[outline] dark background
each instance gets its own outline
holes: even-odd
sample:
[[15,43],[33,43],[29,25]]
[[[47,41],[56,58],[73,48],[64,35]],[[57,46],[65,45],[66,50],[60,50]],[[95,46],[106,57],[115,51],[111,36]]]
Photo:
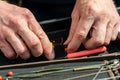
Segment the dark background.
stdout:
[[[26,7],[26,8],[30,9],[35,16],[38,21],[48,20],[49,19],[58,18],[71,16],[71,13],[72,11],[76,0],[23,0],[23,2],[22,7]],[[118,7],[120,4],[120,0],[112,0],[114,1],[116,6]],[[17,0],[10,0],[11,3],[16,3],[19,1]]]

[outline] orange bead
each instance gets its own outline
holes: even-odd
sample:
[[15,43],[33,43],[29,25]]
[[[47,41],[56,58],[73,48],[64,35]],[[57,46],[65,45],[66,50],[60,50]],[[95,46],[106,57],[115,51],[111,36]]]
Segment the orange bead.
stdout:
[[8,76],[13,76],[13,72],[11,71],[9,71],[7,75]]
[[0,76],[0,80],[3,80],[3,78],[4,77]]
[[51,42],[53,49],[55,46],[53,45],[55,44]]

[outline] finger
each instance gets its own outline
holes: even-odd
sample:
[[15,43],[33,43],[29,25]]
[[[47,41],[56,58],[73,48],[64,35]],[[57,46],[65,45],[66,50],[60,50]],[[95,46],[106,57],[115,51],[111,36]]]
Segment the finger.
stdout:
[[[27,20],[28,20],[28,26],[31,31],[38,36],[36,37],[39,38],[40,43],[38,44],[39,48],[38,47],[39,51],[44,52],[45,56],[49,59],[53,59],[54,57],[54,52],[51,44],[48,38],[38,23],[33,15],[28,9],[24,9],[25,13],[24,11],[25,14],[23,15],[25,15]],[[35,40],[37,40],[36,38]],[[40,46],[41,46],[41,47],[40,48]]]
[[40,41],[36,35],[28,28],[28,24],[25,22],[28,22],[24,19],[20,19],[19,22],[13,24],[17,25],[18,29],[17,27],[17,32],[20,37],[22,38],[26,45],[29,49],[31,52],[33,56],[38,57],[43,53],[43,51]]
[[84,45],[87,49],[95,48],[100,46],[104,44],[106,33],[106,28],[108,23],[108,19],[106,18],[102,18],[98,20],[97,20],[94,25],[93,28],[93,30],[91,38],[86,41]]
[[44,54],[48,59],[54,59],[55,56],[54,51],[52,45],[47,36],[40,26],[35,19],[31,19],[30,21],[29,19],[29,25],[34,33],[37,35],[42,45]]
[[40,57],[38,56],[42,55],[43,51],[40,41],[35,34],[28,29],[25,31],[19,32],[19,34],[23,39],[31,51],[32,55],[36,57]]
[[67,40],[63,43],[66,44],[68,44],[71,40],[73,36],[76,29],[76,27],[80,18],[80,15],[77,9],[78,9],[78,3],[76,2],[75,6],[71,15],[72,21],[69,33]]
[[120,23],[119,23],[115,24],[115,26],[113,28],[112,36],[111,40],[113,41],[117,38],[118,32],[119,26],[120,28]]
[[92,16],[88,17],[82,16],[77,26],[77,28],[73,37],[67,48],[68,53],[71,52],[76,51],[79,47],[82,42],[86,37],[92,25],[93,25],[94,19]]
[[105,43],[103,44],[108,45],[109,44],[112,36],[113,25],[114,27],[115,23],[114,21],[110,21],[107,26],[106,30]]
[[11,44],[10,46],[8,42],[4,40],[2,43],[3,47],[2,45],[1,50],[7,58],[11,59],[15,59],[17,56],[17,55],[14,50],[11,46]]
[[24,43],[17,34],[11,33],[7,36],[6,40],[7,38],[7,40],[11,45],[14,49],[17,54],[23,59],[27,59],[30,58],[30,54],[27,48]]
[[38,36],[42,44],[44,51],[44,55],[48,58],[46,59],[51,59],[49,60],[54,59],[55,55],[52,44],[51,44],[49,40],[45,34],[44,32],[42,33],[38,33]]

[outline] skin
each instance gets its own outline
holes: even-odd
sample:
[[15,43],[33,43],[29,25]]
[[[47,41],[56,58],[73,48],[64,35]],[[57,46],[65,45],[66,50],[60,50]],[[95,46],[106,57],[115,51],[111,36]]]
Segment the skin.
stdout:
[[[76,0],[76,3],[71,16],[72,17],[72,21],[70,30],[69,35],[65,43],[66,44],[68,45],[67,50],[68,53],[76,51],[80,46],[82,44],[88,49],[90,49],[98,47],[103,45],[107,45],[111,42],[109,41],[114,41],[116,38],[118,33],[118,29],[120,25],[120,18],[118,13],[116,9],[112,0]],[[90,38],[87,38],[87,36],[90,31]]]
[[[38,57],[40,56],[44,53],[45,56],[49,59],[53,59],[54,57],[54,51],[50,42],[47,36],[38,23],[33,15],[28,9],[19,7],[5,2],[0,0],[0,33],[1,31],[0,38],[0,48],[3,52],[6,57],[12,59],[16,58],[19,56],[23,59],[28,59],[32,54],[34,57]],[[120,25],[119,16],[112,0],[76,0],[76,3],[72,13],[72,21],[70,30],[69,35],[67,39],[64,44],[66,44],[68,45],[67,50],[68,53],[76,51],[81,44],[85,44],[83,45],[88,49],[90,49],[98,47],[104,45],[108,45],[110,42],[111,41],[115,40],[117,36],[119,25]],[[87,36],[90,31],[90,38],[87,38]]]
[[28,9],[19,7],[14,5],[9,4],[3,1],[0,1],[0,32],[0,48],[4,54],[7,58],[12,59],[17,58],[19,56],[23,59],[28,59],[32,54],[34,57],[38,57],[42,55],[44,51],[44,55],[49,59],[53,59],[54,57],[54,51],[52,47],[52,45],[49,40],[47,36],[38,23],[33,15]]

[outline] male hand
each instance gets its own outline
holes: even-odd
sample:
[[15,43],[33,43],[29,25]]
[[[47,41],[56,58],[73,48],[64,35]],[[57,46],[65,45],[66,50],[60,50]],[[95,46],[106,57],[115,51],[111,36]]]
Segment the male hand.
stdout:
[[39,57],[44,51],[44,55],[49,59],[53,59],[54,57],[54,52],[52,46],[52,45],[49,40],[47,36],[38,23],[33,15],[28,9],[19,7],[11,4],[9,4],[3,1],[0,1],[0,48],[3,52],[6,57],[11,59],[15,58],[19,56],[23,59],[28,59],[32,54],[35,57]]
[[[82,42],[86,48],[89,49],[95,48],[104,45],[108,45],[110,42],[111,41],[115,40],[117,36],[119,25],[120,27],[120,20],[119,15],[116,9],[112,0],[76,0],[76,3],[72,13],[72,21],[70,30],[68,38],[65,43],[66,44],[68,44],[67,50],[68,54],[70,52],[76,51],[81,44]],[[87,38],[87,36],[90,31],[90,38]]]

